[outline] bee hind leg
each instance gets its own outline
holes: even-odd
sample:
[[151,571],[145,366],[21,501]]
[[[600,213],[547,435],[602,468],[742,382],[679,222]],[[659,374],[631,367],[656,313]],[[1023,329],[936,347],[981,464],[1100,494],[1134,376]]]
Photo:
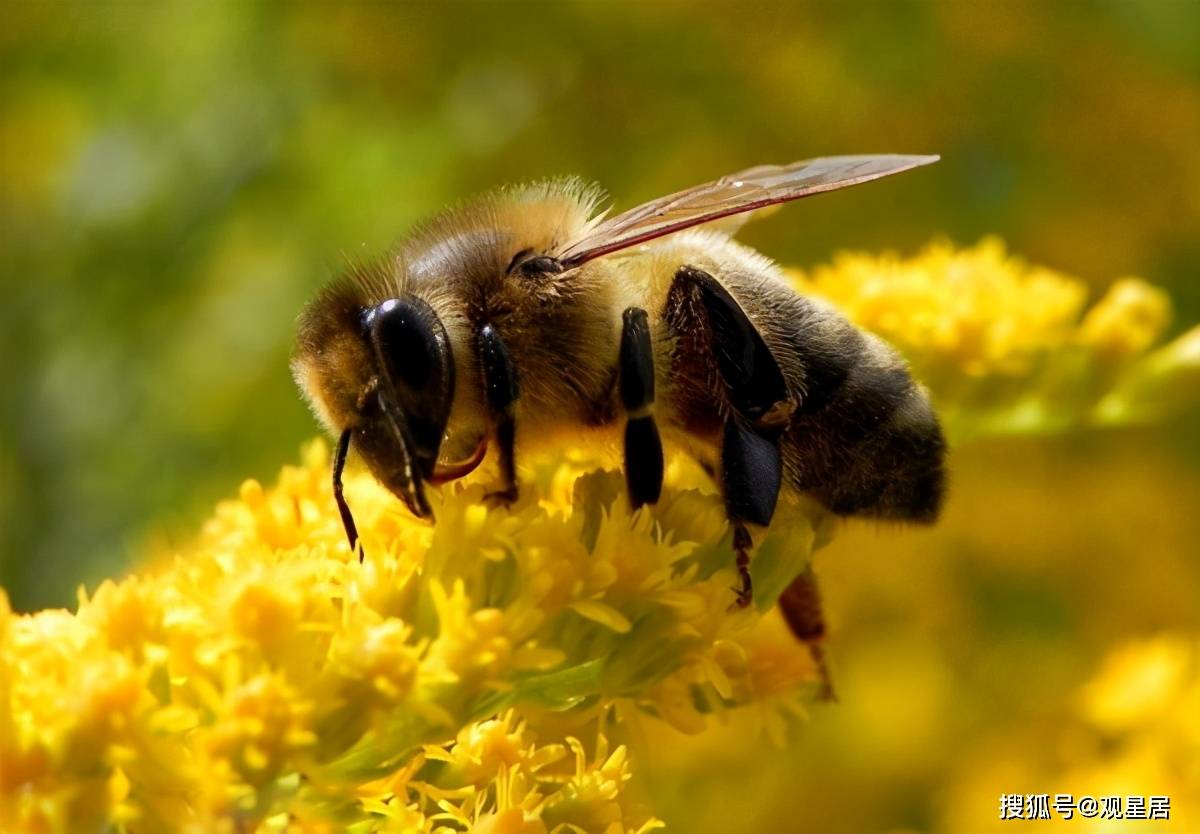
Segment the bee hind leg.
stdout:
[[782,481],[782,459],[778,438],[760,434],[736,416],[726,418],[722,448],[721,485],[728,517],[733,527],[733,542],[739,579],[734,607],[745,608],[753,601],[752,581],[749,566],[753,540],[747,524],[768,526],[772,518]]
[[781,368],[758,329],[727,288],[707,272],[685,264],[676,273],[670,289],[664,318],[679,337],[681,349],[709,371],[704,376],[718,378],[718,389],[709,392],[721,401],[724,418],[720,479],[727,515],[734,529],[734,544],[739,580],[735,605],[744,608],[752,603],[753,593],[749,562],[753,543],[748,524],[767,526],[772,518],[782,482],[783,467],[780,440],[794,409]]
[[824,650],[824,638],[826,634],[826,626],[822,608],[820,591],[815,574],[810,566],[790,583],[779,599],[780,608],[786,622],[795,637],[806,646],[815,665],[821,682],[820,698],[828,702],[837,700]]

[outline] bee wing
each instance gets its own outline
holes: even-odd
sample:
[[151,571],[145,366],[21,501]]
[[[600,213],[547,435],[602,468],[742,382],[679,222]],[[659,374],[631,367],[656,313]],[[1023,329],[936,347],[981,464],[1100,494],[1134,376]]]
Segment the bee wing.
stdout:
[[937,161],[937,155],[862,155],[822,157],[781,166],[767,165],[750,168],[649,202],[601,222],[559,254],[559,261],[568,269],[595,258],[691,227],[725,217],[877,179]]

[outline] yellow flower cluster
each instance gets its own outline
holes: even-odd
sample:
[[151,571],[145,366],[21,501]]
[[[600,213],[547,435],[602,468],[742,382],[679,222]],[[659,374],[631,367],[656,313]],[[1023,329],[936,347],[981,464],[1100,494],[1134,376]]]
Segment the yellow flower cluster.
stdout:
[[989,238],[968,249],[937,242],[911,258],[845,253],[807,273],[795,269],[789,275],[800,291],[827,299],[861,326],[887,339],[910,359],[917,377],[931,388],[939,411],[954,437],[985,433],[1047,432],[1085,425],[1109,425],[1154,420],[1194,402],[1200,389],[1200,327],[1193,328],[1168,345],[1151,352],[1170,324],[1172,306],[1164,291],[1133,277],[1118,279],[1095,305],[1085,310],[1087,287],[1082,281],[1010,256],[999,239]]
[[[447,487],[435,496],[436,527],[415,520],[366,474],[347,481],[368,556],[362,565],[349,553],[332,499],[327,451],[318,443],[269,490],[250,480],[237,500],[221,504],[193,547],[173,562],[81,595],[77,614],[54,610],[22,617],[0,607],[0,832],[315,832],[319,831],[638,832],[654,824],[627,796],[628,764],[623,746],[609,752],[602,725],[612,710],[649,712],[691,731],[703,727],[703,714],[765,696],[786,711],[802,689],[773,682],[749,632],[759,611],[732,611],[732,547],[720,500],[695,470],[673,464],[660,506],[631,515],[618,472],[591,469],[578,454],[544,468],[513,509],[487,509],[481,485]],[[795,507],[764,542],[754,568],[760,609],[765,609],[809,560],[819,515]],[[594,738],[590,755],[577,738]]]
[[795,276],[796,281],[807,290],[826,297],[860,325],[874,331],[904,351],[920,357],[925,364],[972,376],[1004,375],[1027,376],[1042,356],[1070,344],[1087,293],[1081,283],[1046,268],[1030,267],[1008,254],[999,239],[987,239],[971,249],[958,249],[947,243],[932,244],[914,258],[841,252],[832,263]]
[[1022,794],[1046,793],[1047,789],[1074,797],[1121,797],[1123,813],[1126,797],[1164,796],[1170,800],[1169,819],[1149,823],[1143,818],[1068,819],[1056,811],[1048,821],[1022,823],[1038,831],[1076,831],[1089,825],[1106,832],[1143,831],[1149,825],[1161,831],[1195,832],[1200,817],[1196,804],[1200,799],[1200,641],[1184,635],[1168,633],[1122,644],[1109,654],[1093,678],[1075,694],[1073,720],[1049,733],[1042,727],[1030,727],[964,761],[945,807],[942,830],[955,831],[963,819],[976,820],[978,831],[1010,831],[1014,821],[1001,821],[995,811],[997,785]]

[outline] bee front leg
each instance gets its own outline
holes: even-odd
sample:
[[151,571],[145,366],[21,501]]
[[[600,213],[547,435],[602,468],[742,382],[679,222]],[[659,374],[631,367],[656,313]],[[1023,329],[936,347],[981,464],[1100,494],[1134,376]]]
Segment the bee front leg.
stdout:
[[515,462],[515,425],[514,410],[519,391],[516,370],[506,346],[491,324],[481,327],[478,340],[480,363],[482,371],[486,402],[500,459],[501,488],[487,497],[508,505],[518,498]]
[[647,313],[643,309],[631,307],[624,311],[619,361],[619,385],[622,402],[627,414],[624,441],[625,474],[630,502],[633,509],[657,502],[661,494],[664,466],[662,444],[653,413],[655,368]]
[[340,435],[334,458],[332,474],[332,487],[334,496],[348,541],[351,553],[358,549],[359,561],[363,561],[365,554],[364,550],[357,547],[359,536],[353,516],[344,496],[342,478],[352,437],[352,430],[346,429]]

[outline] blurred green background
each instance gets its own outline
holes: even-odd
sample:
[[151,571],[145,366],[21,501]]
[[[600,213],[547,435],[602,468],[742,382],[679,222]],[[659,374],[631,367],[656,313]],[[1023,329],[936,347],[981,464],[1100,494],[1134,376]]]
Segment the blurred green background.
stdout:
[[[1177,330],[1200,317],[1200,2],[688,3],[481,3],[475,4],[43,3],[7,0],[0,29],[0,579],[19,611],[71,603],[76,586],[124,571],[140,551],[181,541],[243,477],[270,478],[316,430],[286,368],[295,317],[306,298],[352,254],[383,250],[417,219],[455,200],[500,183],[573,172],[604,184],[620,207],[750,165],[831,153],[940,152],[943,162],[918,173],[797,205],[744,230],[743,239],[786,263],[809,266],[844,248],[910,252],[939,235],[967,245],[992,232],[1028,259],[1081,276],[1098,291],[1119,276],[1136,273],[1169,289],[1177,304]],[[822,556],[844,706],[821,710],[787,757],[726,733],[719,757],[668,745],[645,777],[653,793],[692,799],[656,803],[675,831],[727,831],[732,810],[752,830],[953,830],[973,761],[994,761],[1018,742],[1034,755],[1073,713],[1068,696],[1119,641],[1170,629],[1199,633],[1200,441],[1195,413],[1155,430],[979,444],[954,455],[954,491],[944,525],[915,534],[861,527]],[[982,777],[982,803],[1020,786]]]

